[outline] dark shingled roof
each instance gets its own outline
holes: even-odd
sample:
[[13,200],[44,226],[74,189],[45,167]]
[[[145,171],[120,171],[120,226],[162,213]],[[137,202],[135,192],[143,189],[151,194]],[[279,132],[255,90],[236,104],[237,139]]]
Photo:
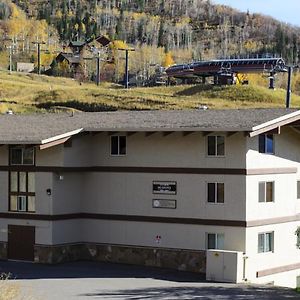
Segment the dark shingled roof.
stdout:
[[80,59],[79,55],[75,55],[72,53],[65,53],[61,52],[56,58],[57,61],[63,61],[65,59],[71,64],[78,64],[80,63]]
[[40,143],[44,140],[79,129],[86,131],[251,131],[253,127],[296,111],[295,109],[242,109],[240,110],[205,110],[165,111],[129,111],[107,112],[83,113],[76,113],[72,116],[66,113],[60,114],[8,115],[0,115],[0,143]]
[[138,131],[155,129],[160,130],[186,130],[190,129],[207,131],[217,130],[234,131],[250,131],[253,127],[266,122],[290,113],[296,111],[292,109],[241,109],[239,110],[197,110],[149,111],[126,111],[112,112],[94,113],[76,114],[75,118],[82,121],[83,127],[87,130],[101,130],[108,129],[129,130],[134,130]]
[[42,140],[66,133],[74,130],[78,129],[78,125],[73,122],[72,118],[65,114],[34,114],[32,115],[0,115],[0,143],[33,143],[39,144]]

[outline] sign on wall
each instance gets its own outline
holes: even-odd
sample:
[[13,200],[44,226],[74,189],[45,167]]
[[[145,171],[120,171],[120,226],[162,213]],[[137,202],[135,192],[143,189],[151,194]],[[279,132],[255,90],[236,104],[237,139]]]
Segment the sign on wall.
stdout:
[[163,194],[176,195],[177,191],[177,183],[174,181],[153,181],[153,194]]
[[162,199],[154,199],[153,198],[152,203],[153,208],[163,208],[176,209],[176,200]]

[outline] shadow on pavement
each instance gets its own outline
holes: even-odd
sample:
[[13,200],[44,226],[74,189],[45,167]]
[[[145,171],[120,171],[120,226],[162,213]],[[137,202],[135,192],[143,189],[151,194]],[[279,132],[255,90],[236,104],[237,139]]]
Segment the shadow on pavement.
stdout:
[[224,287],[220,286],[212,286],[190,287],[186,286],[180,287],[172,287],[154,288],[140,289],[99,292],[99,293],[84,294],[82,296],[94,298],[95,297],[102,299],[112,299],[119,300],[117,299],[138,300],[148,300],[146,299],[161,300],[166,299],[170,300],[187,299],[191,300],[195,299],[208,300],[249,300],[253,299],[260,300],[279,300],[290,299],[288,300],[300,299],[300,295],[290,289],[271,287],[263,287],[259,286],[255,287],[243,285],[238,285],[234,287],[228,287],[224,283]]
[[138,287],[127,289],[117,289],[109,290],[105,289],[98,290],[98,288],[91,293],[83,293],[77,296],[87,299],[94,299],[93,298],[122,300],[120,299],[137,300],[166,300],[179,299],[190,300],[198,299],[205,300],[278,300],[292,300],[296,299],[300,300],[300,295],[291,289],[257,285],[238,285],[222,283],[211,283],[205,282],[204,276],[196,273],[182,272],[158,268],[95,262],[75,262],[56,265],[45,265],[21,262],[5,261],[0,261],[0,273],[10,273],[12,279],[71,279],[116,278],[118,282],[125,278],[132,279],[137,278],[146,279],[151,278],[168,282],[168,286],[158,287],[152,287],[146,286],[143,288]]
[[150,278],[178,282],[201,282],[205,281],[205,277],[201,274],[165,269],[122,264],[105,263],[97,262],[82,262],[84,261],[52,265],[38,264],[22,262],[8,261],[0,261],[0,274],[2,273],[11,274],[9,278],[20,279],[53,279],[76,278]]

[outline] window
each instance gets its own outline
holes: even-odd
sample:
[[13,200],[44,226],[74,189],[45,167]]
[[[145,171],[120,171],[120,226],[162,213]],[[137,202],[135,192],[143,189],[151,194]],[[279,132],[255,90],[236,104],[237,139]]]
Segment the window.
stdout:
[[263,134],[259,135],[259,153],[274,154],[274,138],[273,134]]
[[207,183],[207,201],[210,203],[224,203],[224,183]]
[[207,249],[224,249],[224,234],[211,233],[207,233]]
[[112,136],[111,139],[111,155],[126,155],[126,136]]
[[274,182],[259,182],[259,202],[274,202]]
[[225,140],[224,136],[208,136],[207,139],[207,146],[208,146],[207,150],[208,156],[224,156],[225,154]]
[[297,199],[300,199],[300,180],[298,180],[297,183]]
[[9,204],[9,211],[30,212],[35,212],[35,173],[31,172],[10,172],[10,178],[9,195],[10,199]]
[[13,165],[34,165],[34,149],[33,147],[29,147],[17,146],[19,147],[14,147],[10,148],[10,164]]
[[273,252],[274,250],[274,232],[265,232],[267,233],[262,233],[258,234],[258,253],[269,252]]
[[17,196],[17,210],[20,211],[26,212],[27,210],[26,200],[26,196]]

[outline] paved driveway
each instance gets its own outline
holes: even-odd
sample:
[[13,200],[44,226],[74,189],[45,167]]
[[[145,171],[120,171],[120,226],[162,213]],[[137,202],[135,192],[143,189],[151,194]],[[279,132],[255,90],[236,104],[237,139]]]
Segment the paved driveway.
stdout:
[[212,300],[249,300],[253,299],[258,300],[289,300],[300,299],[300,295],[289,289],[251,285],[238,285],[219,283],[208,283],[204,281],[202,277],[196,274],[153,268],[103,263],[83,262],[69,263],[58,265],[44,265],[16,262],[0,262],[0,272],[10,272],[12,277],[16,279],[12,284],[17,284],[21,287],[24,294],[24,299],[58,300],[89,299],[119,300],[123,299],[136,300],[169,300],[182,299],[186,300],[191,299]]

